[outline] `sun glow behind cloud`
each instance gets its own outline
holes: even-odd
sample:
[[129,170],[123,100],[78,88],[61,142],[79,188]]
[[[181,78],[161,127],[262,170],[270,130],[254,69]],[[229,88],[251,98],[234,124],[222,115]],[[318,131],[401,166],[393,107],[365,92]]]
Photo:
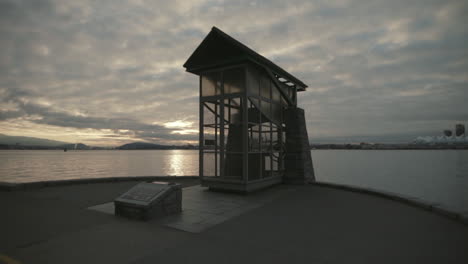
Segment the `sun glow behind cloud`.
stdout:
[[164,123],[164,126],[168,128],[178,128],[176,129],[191,127],[193,124],[193,122],[189,122],[181,120],[175,120],[177,121],[168,122]]
[[178,129],[171,132],[173,134],[185,135],[192,134],[198,134],[199,131],[197,129],[193,129],[193,122],[189,122],[181,120],[175,120],[177,121],[167,122],[163,125],[168,128],[174,129]]

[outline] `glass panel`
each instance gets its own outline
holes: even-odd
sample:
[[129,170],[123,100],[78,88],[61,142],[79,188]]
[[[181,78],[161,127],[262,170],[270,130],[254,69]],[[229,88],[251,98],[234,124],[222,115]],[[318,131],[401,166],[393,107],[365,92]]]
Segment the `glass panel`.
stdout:
[[261,143],[261,147],[263,152],[270,152],[270,151],[272,147],[271,138],[270,123],[264,123],[262,124]]
[[[271,157],[270,155],[264,155],[264,164],[265,168],[264,166],[266,172],[270,171],[271,171],[272,168]],[[271,175],[267,173],[266,174],[265,176],[264,174],[264,177],[269,176]]]
[[287,101],[286,100],[282,95],[281,97],[281,102],[284,107],[287,107],[288,105]]
[[261,103],[260,108],[263,115],[263,119],[262,122],[271,121],[270,119],[271,119],[270,105],[271,105],[270,103],[265,101],[261,101]]
[[229,136],[230,138],[229,130],[230,132],[230,128],[231,126],[227,123],[226,122],[224,129],[224,147],[226,148],[228,144],[229,143],[231,143],[228,141],[233,139],[231,138],[230,140]]
[[215,128],[211,127],[204,127],[204,137],[203,148],[206,149],[214,150],[217,144],[215,134]]
[[241,153],[243,144],[242,137],[242,125],[240,124],[230,124],[228,129],[225,129],[225,134],[224,138],[225,140],[225,151],[230,152],[237,152]]
[[235,153],[227,152],[225,157],[224,172],[224,177],[227,178],[242,180],[243,166],[243,162],[242,157],[244,156],[240,153]]
[[273,153],[272,160],[272,170],[274,171],[278,171],[278,163],[279,153]]
[[206,125],[214,125],[215,123],[215,116],[213,112],[215,111],[215,104],[213,103],[204,103],[203,111],[204,119],[203,124]]
[[260,152],[260,130],[261,126],[259,125],[252,125],[250,129],[249,130],[249,152]]
[[291,98],[292,100],[293,96],[293,88],[289,86],[285,86],[289,88],[287,88],[288,90],[288,94],[290,99]]
[[272,108],[271,116],[272,120],[273,121],[278,124],[281,123],[282,108],[281,107],[279,104],[271,104]]
[[219,176],[221,175],[220,170],[221,172],[221,155],[220,153],[222,152],[217,151],[215,155],[216,162],[214,163],[216,164],[215,173],[216,173],[215,176]]
[[253,67],[249,67],[248,84],[248,89],[249,93],[253,96],[258,96],[259,94],[259,74],[258,70]]
[[202,88],[202,95],[200,96],[210,96],[219,95],[221,94],[220,85],[220,73],[218,72],[214,72],[210,73],[204,74],[202,76],[202,84],[201,82]]
[[230,123],[226,124],[224,133],[225,147],[226,152],[237,152],[242,153],[243,140],[242,131],[243,126],[241,121],[242,119],[241,103],[241,98],[234,98],[229,100],[230,107],[229,108],[231,112],[230,117]]
[[257,179],[260,179],[262,176],[263,164],[262,153],[249,153],[248,156],[248,179],[249,181]]
[[259,124],[260,122],[261,114],[258,108],[259,104],[260,105],[258,100],[256,99],[251,98],[247,101],[249,102],[248,109],[248,122],[250,123]]
[[224,99],[224,116],[225,122],[230,123],[231,111],[230,99]]
[[240,123],[242,118],[241,113],[240,102],[240,98],[235,98],[230,100],[230,106],[231,104],[230,113],[230,123]]
[[215,176],[215,154],[214,152],[210,153],[205,152],[203,155],[203,176],[209,176],[207,177],[214,176]]
[[245,81],[245,73],[244,68],[232,68],[234,69],[229,69],[224,71],[223,75],[224,83],[224,93],[226,94],[239,93],[243,91],[244,91]]
[[272,96],[272,100],[274,103],[278,103],[279,105],[280,101],[280,93],[277,87],[272,83],[271,82]]
[[276,131],[276,126],[273,125],[273,131],[271,135],[272,137],[272,147],[273,151],[280,151],[281,147],[281,142],[279,142],[279,138],[278,136],[279,134],[277,130]]
[[283,128],[282,134],[282,138],[281,136],[282,142],[284,145],[286,142],[286,133],[284,129]]
[[270,99],[270,81],[268,77],[264,74],[263,73],[260,77],[260,95],[263,97]]

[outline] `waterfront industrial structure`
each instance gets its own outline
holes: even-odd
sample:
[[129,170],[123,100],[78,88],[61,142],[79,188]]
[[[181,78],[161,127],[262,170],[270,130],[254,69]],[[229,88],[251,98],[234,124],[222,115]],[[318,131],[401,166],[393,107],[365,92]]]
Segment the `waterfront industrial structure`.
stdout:
[[240,191],[250,191],[269,186],[280,182],[303,183],[314,179],[314,175],[304,114],[304,110],[297,107],[297,92],[305,91],[307,85],[269,60],[252,50],[215,27],[209,33],[189,58],[184,65],[188,72],[199,75],[200,103],[199,173],[202,185],[215,189],[224,189]]
[[457,137],[464,136],[465,134],[465,128],[464,124],[456,124],[455,127],[455,134]]
[[423,136],[417,137],[414,141],[414,143],[421,144],[461,144],[465,145],[468,144],[468,138],[465,131],[465,125],[460,123],[459,123],[455,125],[455,133],[451,133],[453,132],[449,129],[443,130],[443,135],[439,136]]

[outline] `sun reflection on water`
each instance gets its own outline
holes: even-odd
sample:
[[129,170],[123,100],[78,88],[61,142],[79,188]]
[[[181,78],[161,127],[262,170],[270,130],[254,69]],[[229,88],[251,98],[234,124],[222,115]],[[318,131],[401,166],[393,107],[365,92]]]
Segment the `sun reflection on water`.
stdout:
[[171,175],[175,175],[179,176],[181,175],[185,175],[184,171],[184,167],[183,158],[184,154],[183,150],[170,150],[167,156],[167,160],[168,174]]

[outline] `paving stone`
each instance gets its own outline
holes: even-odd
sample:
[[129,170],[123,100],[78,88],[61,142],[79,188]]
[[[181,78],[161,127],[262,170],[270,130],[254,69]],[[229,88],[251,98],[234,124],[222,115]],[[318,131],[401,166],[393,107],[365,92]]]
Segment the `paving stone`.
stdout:
[[165,225],[170,227],[189,232],[197,233],[235,217],[261,206],[271,201],[287,192],[292,187],[281,186],[275,187],[256,194],[247,195],[243,194],[224,193],[208,191],[208,189],[200,186],[192,186],[183,190],[182,204],[183,210],[180,215],[167,217],[164,221]]

